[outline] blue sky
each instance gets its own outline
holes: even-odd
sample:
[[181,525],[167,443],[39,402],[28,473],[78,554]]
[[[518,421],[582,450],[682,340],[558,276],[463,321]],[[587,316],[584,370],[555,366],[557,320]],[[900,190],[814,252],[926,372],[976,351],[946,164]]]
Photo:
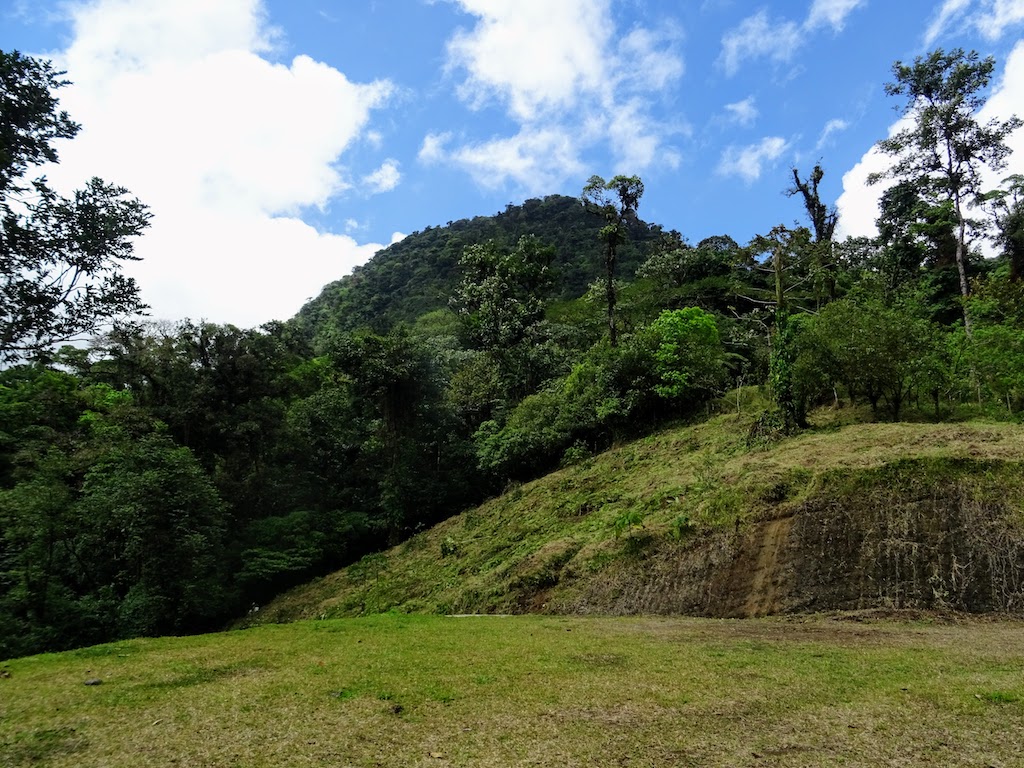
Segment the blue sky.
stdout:
[[[136,247],[144,261],[131,267],[157,319],[199,318],[248,326],[292,316],[306,299],[401,235],[464,217],[492,214],[524,199],[554,193],[577,195],[591,174],[638,173],[647,185],[640,215],[697,241],[712,234],[730,234],[739,241],[803,217],[798,201],[783,194],[794,166],[806,173],[819,160],[825,169],[822,197],[840,205],[842,233],[867,234],[871,231],[878,188],[865,189],[864,178],[880,161],[870,150],[899,117],[884,90],[894,60],[908,61],[936,47],[974,49],[997,58],[997,77],[987,114],[1024,113],[1024,0],[790,0],[752,4],[729,0],[179,0],[0,0],[0,47],[52,58],[75,84],[61,91],[63,104],[84,127],[79,137],[61,148],[62,164],[46,171],[53,182],[69,190],[94,174],[126,186],[154,209],[153,227]],[[1024,136],[1013,136],[1014,165],[1008,171],[1024,172]]]

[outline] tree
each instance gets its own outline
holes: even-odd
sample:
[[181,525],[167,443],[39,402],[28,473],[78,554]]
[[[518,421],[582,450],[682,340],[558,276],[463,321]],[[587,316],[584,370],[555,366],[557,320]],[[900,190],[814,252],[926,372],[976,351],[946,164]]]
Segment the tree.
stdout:
[[0,656],[61,649],[134,635],[207,629],[229,613],[225,539],[228,529],[225,506],[191,452],[164,435],[164,426],[140,409],[130,393],[101,384],[87,385],[75,375],[27,364],[0,371],[0,630]]
[[654,387],[659,395],[668,399],[676,399],[714,391],[724,378],[724,354],[714,316],[700,308],[690,307],[682,309],[663,311],[648,330],[658,343],[654,353],[655,369],[661,382]]
[[793,326],[794,319],[799,324],[799,318],[790,318],[791,312],[805,310],[808,297],[805,288],[814,278],[814,246],[811,233],[806,227],[791,229],[779,224],[766,235],[756,235],[747,246],[747,254],[753,270],[773,276],[773,291],[763,287],[758,291],[767,298],[743,297],[772,310],[772,322],[769,340],[769,387],[772,399],[781,412],[787,430],[805,426],[805,414],[794,384],[793,369],[796,353],[797,327]]
[[920,222],[925,205],[921,201],[917,187],[913,182],[901,181],[883,192],[879,202],[880,214],[876,221],[879,233],[878,240],[881,247],[873,265],[881,277],[887,296],[892,296],[902,287],[916,279],[926,256],[925,249],[920,237]]
[[610,343],[613,348],[617,343],[617,334],[615,318],[616,294],[614,275],[618,247],[626,240],[628,222],[637,219],[637,209],[645,188],[639,177],[618,175],[606,182],[601,176],[593,175],[582,191],[582,202],[587,209],[603,217],[606,223],[600,231],[600,238],[605,244],[605,258],[607,319]]
[[460,261],[462,279],[451,302],[466,326],[472,341],[482,349],[492,350],[509,348],[522,341],[528,329],[543,318],[545,296],[552,284],[550,267],[555,249],[542,246],[535,236],[523,236],[511,252],[494,241],[467,246]]
[[57,194],[43,177],[24,179],[32,167],[59,161],[53,141],[73,138],[80,129],[59,107],[53,92],[67,84],[48,62],[0,50],[0,362],[9,362],[48,350],[56,344],[94,333],[113,320],[145,311],[136,283],[119,272],[123,261],[134,260],[132,239],[147,227],[150,216],[145,205],[128,195],[127,190],[95,178],[67,199]]
[[807,214],[812,224],[814,235],[815,270],[819,274],[815,281],[823,283],[823,291],[817,291],[819,307],[823,297],[829,301],[836,299],[836,265],[832,251],[832,239],[838,220],[838,212],[834,206],[830,208],[820,200],[819,185],[824,176],[823,168],[818,163],[806,180],[802,180],[797,168],[791,168],[794,181],[794,185],[785,191],[788,196],[801,194]]
[[[1005,141],[1008,135],[1023,124],[1015,115],[1003,121],[992,119],[982,125],[975,116],[984,103],[982,92],[989,84],[995,64],[992,56],[981,60],[975,51],[937,49],[928,55],[917,57],[911,66],[898,61],[893,66],[894,81],[885,85],[887,95],[905,97],[906,102],[900,111],[910,124],[877,144],[880,150],[894,158],[895,162],[887,171],[868,177],[871,184],[885,177],[910,181],[920,189],[923,196],[950,207],[956,226],[955,258],[962,297],[967,297],[970,291],[966,268],[967,235],[971,225],[966,208],[981,197],[981,173],[983,168],[1002,169],[1010,151]],[[964,310],[965,327],[970,333],[970,319]]]
[[225,508],[214,487],[189,449],[177,445],[165,435],[151,434],[110,447],[85,474],[76,511],[79,519],[75,547],[84,566],[83,579],[117,600],[117,634],[122,637],[192,631],[209,628],[215,620],[223,616],[226,601],[224,560]]
[[637,281],[629,287],[629,293],[638,294],[639,303],[647,309],[646,316],[656,316],[661,309],[697,306],[707,310],[724,312],[735,303],[733,273],[735,264],[741,253],[741,247],[728,235],[717,235],[701,240],[695,248],[684,242],[669,242],[646,260],[636,271]]
[[551,263],[555,255],[554,248],[541,245],[537,237],[527,235],[520,238],[515,248],[510,250],[492,240],[466,247],[459,262],[462,278],[450,302],[470,343],[491,358],[495,364],[506,393],[514,397],[523,395],[534,388],[533,349],[540,335],[540,324],[544,317],[545,299],[552,286]]
[[887,306],[872,296],[856,298],[846,298],[832,303],[803,325],[799,334],[795,364],[797,390],[803,395],[815,388],[807,379],[818,381],[824,377],[845,387],[851,399],[863,396],[875,411],[883,401],[893,418],[898,419],[902,407],[915,391],[933,384],[938,343],[935,327],[910,306]]

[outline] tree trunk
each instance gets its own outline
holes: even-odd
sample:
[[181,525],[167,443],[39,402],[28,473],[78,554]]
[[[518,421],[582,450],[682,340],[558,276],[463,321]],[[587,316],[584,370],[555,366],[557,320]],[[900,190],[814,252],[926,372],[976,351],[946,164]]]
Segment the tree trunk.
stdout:
[[610,347],[617,347],[617,334],[615,318],[616,294],[614,282],[614,273],[616,257],[615,245],[609,244],[606,254],[606,284],[607,318]]
[[[959,195],[956,195],[954,199],[955,210],[958,221],[958,233],[955,256],[959,277],[961,295],[965,300],[969,295],[969,284],[967,279],[965,262],[966,256],[966,221],[962,213]],[[972,327],[966,301],[963,306],[963,313],[966,333],[968,338],[972,338]]]

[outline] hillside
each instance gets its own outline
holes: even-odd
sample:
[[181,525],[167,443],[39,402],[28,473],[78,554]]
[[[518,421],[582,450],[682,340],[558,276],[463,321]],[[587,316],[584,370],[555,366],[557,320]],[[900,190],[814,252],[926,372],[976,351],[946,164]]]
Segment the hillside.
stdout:
[[881,608],[933,608],[977,612],[1020,612],[1024,604],[1024,429],[1009,424],[834,423],[771,444],[748,446],[749,416],[730,412],[702,424],[667,430],[522,486],[415,536],[404,544],[283,595],[248,619],[263,622],[381,612],[626,614],[651,613],[736,617],[779,613]]
[[[542,199],[531,199],[491,216],[476,216],[410,234],[401,241],[379,251],[369,262],[357,268],[349,275],[325,286],[318,297],[307,303],[292,322],[312,339],[324,328],[351,330],[366,326],[382,333],[399,321],[411,322],[426,312],[447,307],[458,279],[458,262],[465,246],[493,239],[510,246],[527,234],[538,236],[542,243],[556,248],[555,266],[561,298],[578,298],[603,271],[603,252],[598,233],[604,221],[586,212],[578,199],[554,194]],[[630,229],[630,240],[620,248],[617,273],[630,280],[661,234],[660,227],[636,221]]]

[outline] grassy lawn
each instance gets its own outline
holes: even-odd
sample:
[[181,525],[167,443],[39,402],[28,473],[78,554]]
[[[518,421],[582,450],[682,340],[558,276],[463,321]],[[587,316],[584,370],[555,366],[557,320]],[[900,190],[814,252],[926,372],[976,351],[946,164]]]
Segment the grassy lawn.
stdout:
[[1024,625],[1018,622],[866,622],[825,618],[727,621],[667,618],[447,617],[390,615],[262,627],[223,634],[125,642],[61,654],[18,659],[0,663],[0,767],[14,766],[694,766],[1003,766],[1020,765],[1024,723]]

